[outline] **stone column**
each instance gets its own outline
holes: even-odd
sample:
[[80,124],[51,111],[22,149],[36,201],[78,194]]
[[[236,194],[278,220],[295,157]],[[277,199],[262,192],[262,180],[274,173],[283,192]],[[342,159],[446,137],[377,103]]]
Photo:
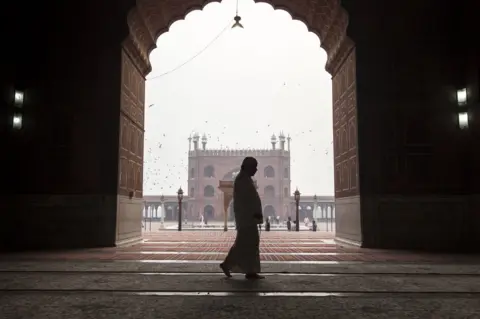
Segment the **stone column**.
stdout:
[[325,230],[328,230],[327,217],[327,206],[328,205],[324,204],[322,206],[322,222],[325,223]]
[[162,202],[161,205],[161,223],[160,228],[164,229],[164,224],[165,214],[166,214],[164,202]]
[[227,195],[225,194],[223,194],[224,218],[224,231],[227,231],[228,229],[228,215],[229,203],[229,199]]
[[318,203],[316,195],[315,196],[314,200],[313,213],[313,220],[317,221],[318,217]]
[[151,204],[149,207],[149,217],[148,215],[149,223],[149,231],[151,231],[152,221],[153,207]]
[[229,205],[233,197],[233,181],[221,181],[220,180],[218,189],[223,192],[224,220],[224,231],[228,231],[228,211]]

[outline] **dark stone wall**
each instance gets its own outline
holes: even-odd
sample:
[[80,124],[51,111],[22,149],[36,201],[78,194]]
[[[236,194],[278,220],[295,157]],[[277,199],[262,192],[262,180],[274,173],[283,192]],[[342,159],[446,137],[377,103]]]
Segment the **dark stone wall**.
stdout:
[[466,86],[470,94],[468,98],[470,101],[468,109],[470,113],[470,127],[468,134],[470,145],[467,152],[467,158],[465,166],[465,173],[468,177],[470,193],[469,205],[469,209],[471,216],[471,220],[469,233],[473,235],[470,239],[472,245],[480,246],[480,184],[478,180],[480,177],[480,87],[480,46],[477,40],[480,33],[478,30],[478,12],[480,12],[480,1],[466,1],[464,8],[462,23],[463,25],[462,36],[458,38],[466,57],[468,57],[462,60],[464,62],[463,69],[467,73],[466,82]]
[[361,202],[362,245],[366,247],[441,250],[480,249],[470,243],[476,239],[471,224],[474,219],[469,204],[469,196],[473,190],[469,182],[473,181],[470,150],[473,146],[471,131],[463,131],[458,128],[457,115],[458,107],[455,99],[456,89],[466,86],[469,79],[466,72],[473,61],[467,62],[467,49],[470,44],[461,43],[460,37],[474,36],[473,30],[466,31],[464,16],[464,3],[447,1],[399,1],[395,2],[371,1],[369,6],[364,3],[346,1],[347,10],[357,13],[350,16],[349,33],[356,43],[359,174]]
[[11,249],[109,246],[115,243],[117,192],[120,88],[121,74],[121,42],[127,35],[125,12],[86,2],[81,6],[72,6],[68,3],[52,5],[44,3],[32,3],[30,9],[26,11],[11,4],[9,10],[13,12],[22,12],[22,18],[2,32],[12,44],[11,56],[1,62],[7,90],[12,90],[12,85],[25,89],[24,128],[21,132],[9,132],[6,166],[12,174],[9,180],[9,188],[2,201],[0,224],[2,237],[0,244],[1,249]]

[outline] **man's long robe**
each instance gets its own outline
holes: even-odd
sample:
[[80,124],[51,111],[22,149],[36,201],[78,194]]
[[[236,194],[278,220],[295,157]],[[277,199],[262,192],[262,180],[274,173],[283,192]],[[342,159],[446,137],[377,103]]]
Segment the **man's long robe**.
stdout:
[[238,272],[248,274],[254,274],[261,272],[259,246],[260,238],[257,224],[262,222],[262,204],[254,183],[251,177],[241,172],[235,180],[234,185],[233,201],[235,220],[237,228],[237,236],[234,244],[230,250],[226,258],[224,263],[228,268],[234,272]]

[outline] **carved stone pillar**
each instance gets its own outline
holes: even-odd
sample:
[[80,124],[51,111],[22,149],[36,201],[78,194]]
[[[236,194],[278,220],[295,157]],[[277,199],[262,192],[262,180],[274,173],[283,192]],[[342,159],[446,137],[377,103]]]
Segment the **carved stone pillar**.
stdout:
[[228,231],[228,211],[229,205],[231,201],[233,198],[233,181],[221,181],[220,180],[218,189],[223,192],[223,198],[224,218],[224,231]]

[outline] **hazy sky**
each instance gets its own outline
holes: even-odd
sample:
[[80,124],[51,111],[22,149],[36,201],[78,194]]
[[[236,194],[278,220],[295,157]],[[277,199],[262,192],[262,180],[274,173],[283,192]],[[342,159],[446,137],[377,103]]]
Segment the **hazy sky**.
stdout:
[[[207,148],[271,148],[270,137],[282,131],[292,136],[291,163],[292,190],[297,186],[302,194],[334,195],[333,169],[331,77],[325,70],[326,56],[317,36],[309,32],[303,23],[292,19],[287,12],[273,9],[270,5],[249,0],[239,0],[239,12],[244,29],[231,29],[236,5],[236,0],[225,0],[220,3],[212,3],[206,6],[203,11],[193,11],[183,20],[175,22],[168,32],[159,37],[156,50],[151,53],[152,72],[147,77],[146,89],[144,195],[173,194],[180,187],[187,189],[188,136],[193,132],[206,133],[209,138]],[[201,51],[219,35],[217,39],[205,51]]]

